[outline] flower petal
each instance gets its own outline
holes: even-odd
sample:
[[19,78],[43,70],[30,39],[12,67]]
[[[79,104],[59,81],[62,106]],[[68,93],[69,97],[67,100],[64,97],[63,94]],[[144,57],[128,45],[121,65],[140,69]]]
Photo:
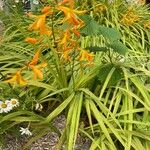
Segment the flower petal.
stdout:
[[38,50],[37,51],[33,57],[33,59],[32,59],[30,63],[29,61],[29,66],[32,65],[36,65],[38,62],[39,57],[41,50],[40,49]]
[[35,38],[27,37],[25,40],[25,42],[27,42],[33,44],[35,44],[39,41]]
[[51,8],[50,6],[45,6],[41,11],[43,13],[53,13],[49,11],[52,9]]
[[31,66],[32,69],[34,73],[34,79],[36,80],[38,78],[42,80],[43,79],[43,75],[42,71],[35,67],[36,66]]

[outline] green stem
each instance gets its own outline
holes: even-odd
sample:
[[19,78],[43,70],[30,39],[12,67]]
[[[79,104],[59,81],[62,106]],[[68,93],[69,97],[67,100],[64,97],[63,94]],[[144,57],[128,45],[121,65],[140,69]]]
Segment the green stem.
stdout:
[[56,68],[59,78],[60,76],[60,80],[62,83],[63,87],[66,87],[67,85],[67,79],[64,77],[66,77],[64,68],[62,67],[64,67],[62,63],[60,62],[60,58],[61,56],[58,52],[57,54],[58,50],[58,46],[56,42],[56,39],[54,31],[54,17],[52,13],[51,21],[52,21],[51,25],[52,31],[52,35],[54,43],[54,47],[52,49],[53,52],[56,60]]
[[52,31],[52,35],[54,42],[54,48],[57,48],[56,37],[55,38],[54,27],[54,16],[52,12],[51,21],[51,25]]
[[75,89],[75,81],[74,72],[75,58],[76,53],[75,52],[75,48],[73,51],[73,59],[71,69],[71,73],[73,86],[73,92]]
[[111,56],[111,50],[108,51],[108,56],[110,60],[111,64],[113,64],[112,57],[113,59],[113,53]]

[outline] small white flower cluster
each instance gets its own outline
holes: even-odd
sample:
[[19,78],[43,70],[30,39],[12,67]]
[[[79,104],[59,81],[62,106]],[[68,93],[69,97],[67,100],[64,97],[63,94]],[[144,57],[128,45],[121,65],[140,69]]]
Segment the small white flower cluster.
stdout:
[[14,107],[18,107],[19,105],[19,101],[18,100],[13,98],[13,99],[8,100],[4,101],[4,102],[0,100],[0,113],[7,113],[11,111]]

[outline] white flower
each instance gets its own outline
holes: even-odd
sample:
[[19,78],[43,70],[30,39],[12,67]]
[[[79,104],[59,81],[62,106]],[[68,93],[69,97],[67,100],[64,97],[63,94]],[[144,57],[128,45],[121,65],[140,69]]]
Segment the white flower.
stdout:
[[6,102],[0,101],[0,113],[7,113],[13,109],[15,107],[19,106],[19,103],[17,99],[13,99],[9,100],[4,101]]
[[43,107],[40,103],[37,103],[35,106],[35,110],[42,111]]
[[39,1],[37,0],[33,0],[33,4],[38,5],[39,3]]
[[18,107],[19,105],[19,101],[18,100],[13,98],[13,99],[10,100],[10,102],[13,108],[14,107]]
[[7,100],[4,102],[0,101],[0,113],[7,113],[12,110],[13,107],[12,106],[9,100]]
[[33,134],[28,130],[30,129],[26,128],[20,127],[20,129],[21,135],[25,134],[31,136]]

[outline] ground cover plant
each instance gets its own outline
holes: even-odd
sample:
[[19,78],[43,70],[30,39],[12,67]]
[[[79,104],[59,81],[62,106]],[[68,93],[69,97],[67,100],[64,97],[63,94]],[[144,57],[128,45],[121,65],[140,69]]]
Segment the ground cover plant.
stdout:
[[[120,0],[112,2],[95,0],[93,1],[83,1],[65,0],[60,2],[54,1],[49,1],[41,3],[41,7],[33,13],[20,13],[20,9],[13,9],[6,14],[2,14],[2,19],[5,26],[5,30],[1,38],[0,45],[0,90],[1,94],[0,109],[0,129],[1,137],[8,133],[20,134],[28,134],[31,138],[23,149],[27,149],[29,145],[37,139],[52,131],[57,132],[60,137],[57,147],[58,150],[64,145],[67,150],[73,150],[79,133],[91,140],[91,150],[97,149],[106,150],[119,150],[123,149],[128,150],[148,150],[150,146],[150,119],[149,115],[150,107],[150,54],[150,13],[147,6],[142,4],[136,5],[130,5]],[[66,115],[66,127],[62,133],[52,124],[53,119],[62,114]]]

